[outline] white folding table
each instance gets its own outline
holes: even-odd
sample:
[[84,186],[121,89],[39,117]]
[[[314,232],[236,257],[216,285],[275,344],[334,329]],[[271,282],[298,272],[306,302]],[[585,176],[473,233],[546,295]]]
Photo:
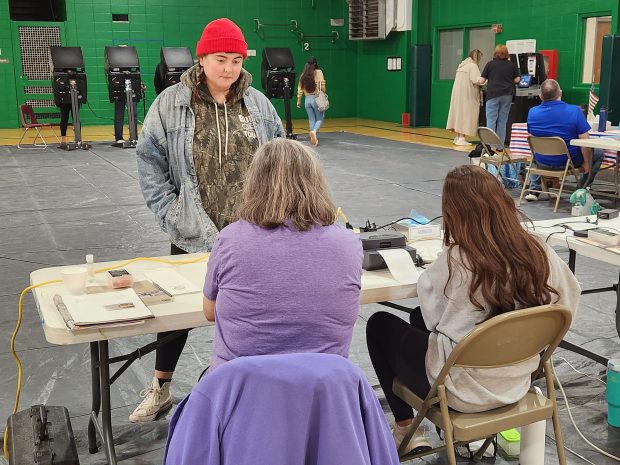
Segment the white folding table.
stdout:
[[[591,242],[586,242],[586,238],[576,237],[573,232],[596,228],[604,228],[620,234],[620,216],[610,220],[598,219],[596,215],[571,217],[556,219],[536,221],[528,225],[531,232],[552,246],[560,246],[569,248],[569,258],[568,265],[572,272],[575,273],[576,259],[577,254],[605,263],[620,267],[620,254],[613,251],[601,245],[597,245]],[[616,295],[615,319],[617,332],[620,336],[620,287],[618,283],[610,286],[592,289],[583,290],[581,294],[587,294],[610,291],[614,291]],[[562,340],[560,346],[585,356],[606,366],[609,359]]]
[[[175,296],[172,302],[149,306],[155,317],[139,324],[129,324],[100,329],[69,330],[53,301],[55,294],[67,293],[63,283],[58,283],[35,288],[33,292],[46,339],[51,343],[61,345],[90,343],[92,392],[92,405],[88,430],[89,450],[92,454],[98,451],[96,434],[100,434],[109,465],[117,465],[111,422],[110,386],[136,359],[156,349],[158,344],[164,344],[175,337],[175,332],[167,339],[149,344],[129,354],[109,358],[108,339],[192,328],[214,324],[205,319],[202,310],[202,293]],[[387,269],[362,273],[361,304],[382,303],[392,307],[406,309],[386,301],[405,299],[418,296],[416,284],[402,284],[395,280]],[[167,267],[173,268],[190,281],[202,288],[207,266],[207,255],[205,259],[192,264],[170,265],[147,261],[140,261],[124,266],[122,261],[96,264],[97,268],[122,267],[128,270],[137,282],[145,279],[144,270]],[[55,267],[37,270],[31,273],[31,285],[60,278],[60,270],[65,267]],[[159,257],[171,261],[191,260],[198,258],[201,254]],[[126,362],[111,376],[110,363]],[[97,275],[96,280],[103,283],[103,276]],[[101,410],[101,425],[99,425],[99,414]]]

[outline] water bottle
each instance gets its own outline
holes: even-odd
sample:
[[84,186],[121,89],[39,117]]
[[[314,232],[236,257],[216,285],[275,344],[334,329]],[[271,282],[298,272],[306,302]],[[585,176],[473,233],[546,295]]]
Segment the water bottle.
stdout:
[[607,376],[606,397],[608,405],[608,424],[615,427],[620,427],[620,359],[609,359],[607,367]]
[[607,111],[606,107],[601,107],[599,114],[599,119],[598,132],[605,132],[606,128],[607,120]]

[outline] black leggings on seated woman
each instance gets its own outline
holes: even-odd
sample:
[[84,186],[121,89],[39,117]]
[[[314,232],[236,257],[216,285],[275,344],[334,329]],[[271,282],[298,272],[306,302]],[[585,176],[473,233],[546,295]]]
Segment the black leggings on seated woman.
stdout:
[[[155,369],[164,372],[174,372],[179,359],[181,355],[188,337],[189,329],[187,329],[179,336],[165,344],[160,346],[156,350],[156,358]],[[175,255],[186,254],[187,252],[179,248],[173,244],[171,244],[171,255]],[[169,331],[156,334],[158,341],[171,334],[177,331]]]
[[371,360],[388,403],[397,422],[408,419],[413,418],[413,411],[411,407],[393,393],[392,388],[393,378],[398,377],[400,381],[418,396],[424,398],[430,390],[430,385],[426,376],[425,359],[430,332],[426,329],[420,310],[416,308],[411,313],[409,323],[395,315],[385,312],[379,312],[372,315],[368,320],[366,329],[368,349]]

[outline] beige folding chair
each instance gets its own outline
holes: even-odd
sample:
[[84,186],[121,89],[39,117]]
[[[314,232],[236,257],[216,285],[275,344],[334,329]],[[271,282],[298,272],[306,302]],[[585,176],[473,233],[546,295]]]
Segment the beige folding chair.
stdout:
[[[559,461],[561,465],[566,463],[560,426],[550,357],[570,327],[572,315],[568,307],[552,304],[509,312],[492,318],[481,324],[455,346],[425,399],[418,397],[395,377],[393,384],[393,392],[418,412],[409,430],[398,449],[401,462],[446,449],[449,465],[456,465],[455,447],[486,438],[485,442],[473,459],[478,462],[496,434],[505,430],[552,418]],[[519,401],[514,404],[479,413],[463,413],[449,410],[445,384],[445,379],[453,367],[484,369],[509,366],[543,353],[538,367],[532,374],[533,381],[542,370],[546,378],[547,396],[541,395],[531,390]],[[403,454],[404,449],[424,418],[428,419],[443,430],[445,435],[445,445],[426,452]]]
[[[479,164],[492,165],[497,168],[497,178],[504,177],[501,173],[501,166],[510,164],[518,175],[519,171],[515,163],[530,162],[529,157],[524,156],[514,157],[509,148],[504,145],[495,131],[487,127],[478,127],[477,133],[483,148],[481,156],[479,160]],[[492,149],[493,145],[497,148]],[[519,179],[514,179],[518,181]]]
[[560,179],[560,187],[557,193],[550,192],[547,188],[544,178],[541,183],[543,190],[536,190],[528,189],[532,192],[545,193],[550,197],[556,195],[556,203],[553,211],[556,213],[568,172],[574,175],[577,187],[579,183],[578,171],[574,166],[565,142],[561,137],[538,137],[529,135],[528,141],[532,154],[539,154],[549,156],[566,157],[566,162],[563,170],[542,169],[537,167],[533,156],[527,169],[526,177],[521,192],[518,203],[519,207],[532,174],[537,174],[543,177],[550,177]]

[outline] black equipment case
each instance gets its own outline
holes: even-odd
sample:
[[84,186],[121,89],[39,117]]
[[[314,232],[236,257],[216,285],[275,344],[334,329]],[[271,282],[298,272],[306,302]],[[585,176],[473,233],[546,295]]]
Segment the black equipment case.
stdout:
[[60,406],[35,405],[10,416],[7,423],[8,433],[9,465],[79,465],[77,450],[67,408]]

